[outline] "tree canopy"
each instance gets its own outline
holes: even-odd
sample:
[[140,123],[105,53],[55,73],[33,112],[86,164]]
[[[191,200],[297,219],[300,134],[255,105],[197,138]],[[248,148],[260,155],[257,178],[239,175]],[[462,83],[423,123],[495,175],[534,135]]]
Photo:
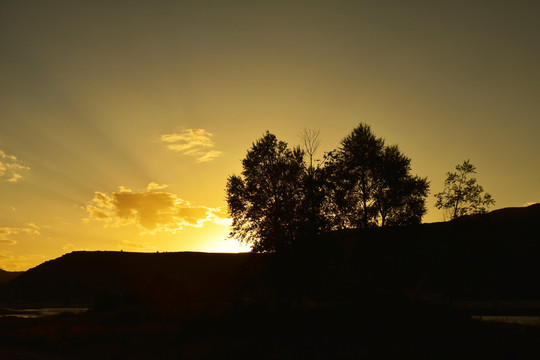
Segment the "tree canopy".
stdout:
[[227,200],[229,211],[233,219],[231,235],[245,242],[253,244],[252,250],[258,252],[274,251],[286,247],[297,238],[300,219],[296,215],[302,202],[301,185],[302,176],[305,171],[303,159],[304,153],[298,148],[290,150],[285,142],[277,140],[276,136],[267,131],[263,137],[254,143],[242,163],[243,167],[242,176],[233,175],[229,177],[227,184]]
[[326,167],[328,195],[327,210],[328,215],[334,229],[345,228],[364,228],[376,226],[399,225],[414,223],[420,223],[422,216],[426,213],[425,202],[429,188],[428,179],[410,175],[410,159],[401,153],[397,145],[386,146],[384,140],[375,136],[369,125],[360,124],[351,134],[343,139],[340,148],[330,154],[328,163]]
[[362,123],[343,139],[340,148],[325,155],[325,162],[313,167],[313,156],[319,144],[318,132],[304,132],[303,139],[306,153],[298,147],[291,149],[274,135],[267,131],[262,138],[253,143],[242,163],[243,167],[242,175],[230,175],[227,184],[227,202],[233,221],[230,235],[252,245],[252,250],[258,252],[272,252],[291,246],[325,231],[347,228],[364,228],[376,226],[402,225],[420,222],[426,211],[425,202],[429,187],[428,179],[411,175],[410,159],[403,155],[396,145],[386,146],[383,139],[375,136],[368,125]]

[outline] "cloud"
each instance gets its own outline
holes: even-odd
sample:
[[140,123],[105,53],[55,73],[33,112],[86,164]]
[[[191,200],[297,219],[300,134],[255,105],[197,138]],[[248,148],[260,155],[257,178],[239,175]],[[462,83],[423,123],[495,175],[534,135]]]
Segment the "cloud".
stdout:
[[16,254],[12,251],[0,250],[0,268],[7,271],[24,271],[31,267],[36,266],[41,263],[45,260],[45,256],[41,255],[36,255],[32,254],[28,255],[24,255]]
[[14,156],[8,154],[1,150],[0,151],[0,181],[14,183],[19,181],[22,177],[21,173],[30,169],[29,167],[25,166]]
[[157,251],[157,247],[156,247],[149,243],[145,242],[142,243],[133,241],[123,240],[122,241],[119,247],[123,250],[126,249],[129,251],[137,251],[152,252]]
[[39,229],[36,225],[32,223],[28,223],[25,227],[0,227],[0,244],[6,244],[13,245],[18,242],[12,237],[16,237],[22,234],[31,235],[31,236],[40,235]]
[[71,243],[68,243],[63,246],[62,247],[63,252],[66,253],[70,253],[76,251],[88,251],[88,248],[82,247],[82,248],[75,245]]
[[185,129],[179,133],[165,134],[160,137],[160,141],[167,144],[167,148],[173,151],[181,153],[183,155],[195,157],[198,162],[205,162],[210,161],[221,155],[223,152],[211,149],[215,146],[211,138],[212,134],[203,129]]
[[191,205],[188,201],[178,198],[174,193],[159,191],[167,187],[154,183],[150,183],[145,190],[133,191],[120,186],[120,190],[111,194],[100,192],[95,192],[94,197],[86,206],[89,217],[85,222],[91,219],[105,222],[108,226],[118,226],[135,224],[141,227],[144,232],[154,233],[158,231],[163,231],[176,233],[186,226],[201,227],[206,221],[225,226],[230,223],[226,212],[221,208],[213,208]]

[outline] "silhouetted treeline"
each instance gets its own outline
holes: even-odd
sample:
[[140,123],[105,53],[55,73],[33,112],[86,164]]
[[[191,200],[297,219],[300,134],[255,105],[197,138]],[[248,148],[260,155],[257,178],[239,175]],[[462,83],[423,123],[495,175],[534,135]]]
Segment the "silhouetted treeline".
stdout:
[[324,161],[313,167],[314,141],[304,140],[309,161],[305,161],[305,152],[299,147],[291,149],[269,132],[254,143],[242,162],[243,170],[241,174],[229,177],[227,185],[227,199],[229,211],[233,220],[231,236],[252,245],[252,250],[256,252],[280,251],[292,245],[303,245],[316,235],[335,230],[360,228],[364,229],[379,226],[419,224],[426,211],[425,202],[429,187],[427,179],[411,175],[410,158],[402,154],[396,145],[387,146],[383,139],[375,136],[368,125],[361,124],[343,139],[340,148],[325,154]]

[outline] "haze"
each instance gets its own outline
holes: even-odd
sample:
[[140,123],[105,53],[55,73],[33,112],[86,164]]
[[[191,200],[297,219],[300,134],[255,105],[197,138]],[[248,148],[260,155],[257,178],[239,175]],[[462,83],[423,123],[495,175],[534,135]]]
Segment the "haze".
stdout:
[[319,129],[322,142],[318,156],[339,146],[339,141],[361,122],[370,124],[375,134],[396,145],[412,160],[413,173],[428,177],[432,185],[425,222],[443,221],[443,214],[434,208],[433,194],[442,190],[445,174],[467,158],[478,167],[477,179],[495,198],[497,208],[540,202],[540,168],[538,164],[540,124],[540,3],[531,1],[496,2],[478,1],[427,2],[273,1],[137,2],[1,1],[0,12],[0,269],[21,271],[72,250],[183,251],[235,252],[248,250],[232,239],[227,240],[228,226],[224,190],[228,175],[241,172],[241,160],[252,143],[268,129],[290,145],[300,144],[298,136],[304,128]]

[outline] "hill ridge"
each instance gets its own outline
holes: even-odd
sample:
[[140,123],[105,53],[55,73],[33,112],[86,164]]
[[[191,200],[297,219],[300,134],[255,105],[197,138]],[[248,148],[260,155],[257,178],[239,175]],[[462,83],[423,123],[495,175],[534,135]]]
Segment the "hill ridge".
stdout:
[[239,253],[172,252],[148,253],[116,251],[74,251],[43,263],[0,287],[0,303],[71,305],[76,304],[94,304],[101,295],[122,296],[127,293],[135,293],[149,302],[160,303],[169,301],[173,303],[228,302],[239,296],[256,297],[263,293],[270,294],[274,286],[294,288],[292,292],[304,291],[310,297],[317,287],[326,289],[330,297],[338,294],[377,291],[404,293],[411,288],[419,288],[448,298],[461,299],[477,299],[540,300],[540,289],[533,286],[540,273],[536,266],[540,261],[540,240],[537,235],[540,222],[540,203],[528,207],[499,209],[487,214],[475,215],[446,222],[410,226],[339,231],[323,235],[301,254],[278,258],[267,254]]

